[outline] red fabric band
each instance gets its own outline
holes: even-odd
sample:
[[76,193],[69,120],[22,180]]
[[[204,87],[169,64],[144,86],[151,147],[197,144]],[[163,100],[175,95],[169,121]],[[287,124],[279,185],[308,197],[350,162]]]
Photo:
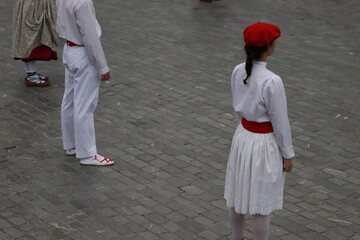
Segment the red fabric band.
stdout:
[[85,46],[83,45],[78,45],[72,42],[67,40],[66,43],[67,45],[71,47],[76,46]]
[[29,57],[21,59],[24,61],[41,60],[56,60],[58,59],[58,55],[56,51],[54,51],[50,48],[44,45],[42,45],[33,49]]
[[273,128],[271,122],[266,122],[260,123],[249,121],[244,118],[242,118],[241,123],[243,127],[247,130],[251,132],[256,133],[264,134],[273,132]]

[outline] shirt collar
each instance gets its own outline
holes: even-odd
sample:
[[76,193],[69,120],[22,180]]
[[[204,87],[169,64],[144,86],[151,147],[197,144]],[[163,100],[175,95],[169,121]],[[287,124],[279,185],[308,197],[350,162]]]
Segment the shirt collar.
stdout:
[[267,64],[267,62],[260,61],[254,60],[253,59],[253,64],[256,65],[261,66],[266,68]]

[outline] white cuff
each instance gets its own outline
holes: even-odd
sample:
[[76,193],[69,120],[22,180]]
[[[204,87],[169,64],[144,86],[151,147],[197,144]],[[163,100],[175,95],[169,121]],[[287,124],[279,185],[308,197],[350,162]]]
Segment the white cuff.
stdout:
[[294,148],[293,150],[293,145],[288,145],[290,146],[285,147],[281,149],[280,148],[283,157],[286,159],[290,159],[295,157]]
[[108,66],[106,66],[104,67],[99,69],[100,76],[101,75],[102,75],[108,72],[109,72],[109,70]]

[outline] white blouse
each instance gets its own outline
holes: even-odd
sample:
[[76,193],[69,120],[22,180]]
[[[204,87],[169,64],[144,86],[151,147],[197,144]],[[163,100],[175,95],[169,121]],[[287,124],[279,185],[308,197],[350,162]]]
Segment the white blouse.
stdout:
[[57,30],[61,38],[68,40],[79,45],[84,45],[91,63],[98,68],[100,74],[104,74],[110,71],[109,70],[100,40],[101,30],[100,26],[96,18],[95,11],[92,0],[56,0],[57,10]]
[[266,68],[267,62],[253,61],[252,75],[247,80],[247,84],[242,83],[246,76],[245,63],[240,64],[236,66],[232,74],[231,82],[231,86],[233,98],[233,107],[239,124],[242,117],[246,118],[248,121],[259,122],[271,122],[273,127],[274,133],[280,150],[284,158],[293,158],[295,155],[292,143],[291,131],[288,117],[286,97],[284,87],[281,78]]

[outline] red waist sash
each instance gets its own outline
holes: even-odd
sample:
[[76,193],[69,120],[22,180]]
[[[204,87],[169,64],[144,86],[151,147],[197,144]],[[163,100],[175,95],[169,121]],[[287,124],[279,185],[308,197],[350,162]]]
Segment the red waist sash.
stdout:
[[71,47],[76,46],[78,46],[81,47],[85,45],[78,45],[72,42],[67,40],[66,43],[67,45]]
[[260,123],[249,121],[244,118],[242,118],[241,123],[244,128],[249,131],[254,133],[258,133],[262,134],[269,133],[273,132],[273,128],[271,122],[264,122]]

